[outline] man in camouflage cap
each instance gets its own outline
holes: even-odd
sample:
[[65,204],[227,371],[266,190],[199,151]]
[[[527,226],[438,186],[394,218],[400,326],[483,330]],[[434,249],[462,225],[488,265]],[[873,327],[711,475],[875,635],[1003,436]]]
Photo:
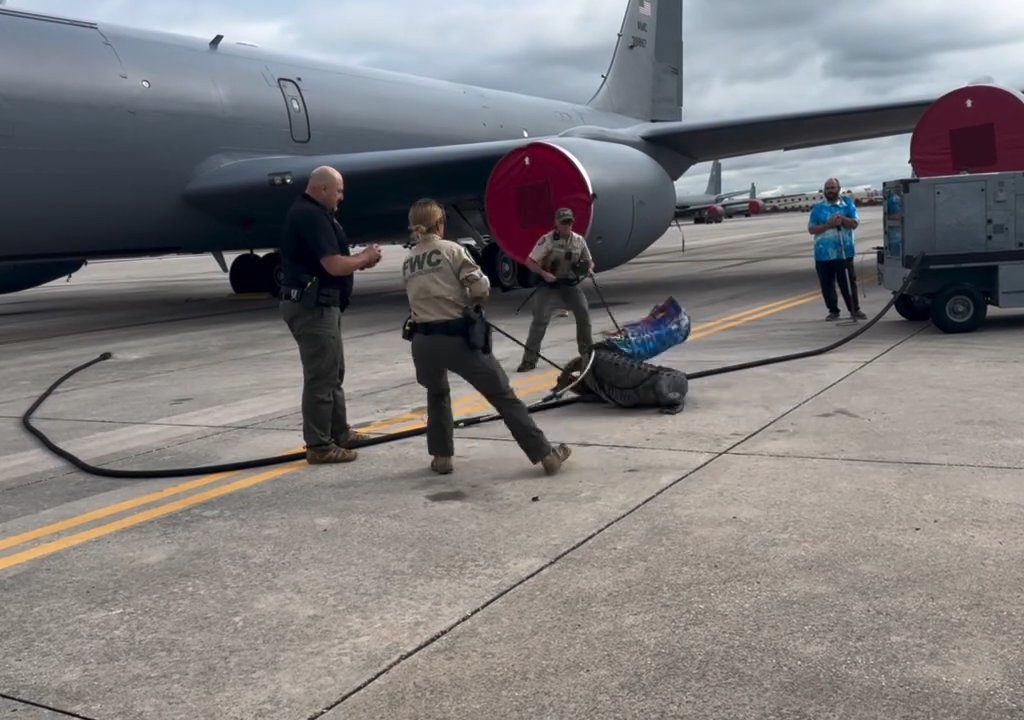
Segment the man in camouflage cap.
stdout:
[[581,355],[587,354],[592,344],[592,331],[587,300],[579,283],[582,279],[593,275],[595,265],[583,236],[573,230],[574,214],[571,209],[562,207],[555,211],[555,228],[541,237],[526,260],[526,266],[543,279],[544,285],[538,289],[534,298],[533,317],[526,343],[527,348],[516,372],[528,372],[536,367],[540,347],[553,311],[559,308],[570,308],[576,320],[578,350]]

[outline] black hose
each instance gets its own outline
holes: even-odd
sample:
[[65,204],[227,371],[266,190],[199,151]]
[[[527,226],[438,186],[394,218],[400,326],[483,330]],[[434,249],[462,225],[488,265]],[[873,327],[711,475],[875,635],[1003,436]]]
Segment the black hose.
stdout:
[[[104,352],[96,358],[70,370],[53,383],[29,408],[22,416],[23,426],[52,452],[86,473],[103,477],[123,479],[147,479],[181,477],[232,472],[287,463],[305,459],[305,452],[295,452],[276,456],[229,463],[199,467],[150,470],[128,470],[105,468],[91,465],[59,446],[32,423],[31,417],[49,396],[63,383],[76,374],[100,362],[111,359],[112,353]],[[373,437],[361,442],[350,444],[352,448],[367,447],[419,436],[426,433],[426,428],[417,428],[405,431]],[[494,421],[501,416],[491,414],[472,417],[455,421],[454,426],[458,429]],[[573,398],[553,401],[543,400],[528,407],[531,413],[568,405],[577,400]]]
[[[111,352],[104,352],[96,358],[70,370],[50,385],[26,411],[21,418],[23,426],[52,452],[86,473],[103,477],[123,479],[144,479],[167,478],[224,473],[288,463],[305,459],[305,452],[298,452],[263,458],[201,467],[149,470],[127,470],[104,468],[89,464],[59,446],[32,424],[31,417],[58,387],[74,375],[94,365],[112,358]],[[914,279],[924,256],[923,252],[916,259],[902,286],[876,316],[848,336],[821,348],[687,374],[687,379],[697,379],[824,354],[851,341],[865,332],[887,313],[900,295],[904,294]],[[374,437],[351,445],[352,448],[368,447],[423,435],[427,432],[425,427]],[[579,397],[552,400],[551,394],[528,408],[531,413],[566,406],[579,401]],[[501,416],[490,414],[455,421],[454,426],[459,429],[494,421]]]
[[861,327],[843,338],[828,345],[815,349],[777,356],[770,358],[700,371],[687,375],[687,379],[697,379],[790,361],[824,354],[840,347],[850,342],[865,332],[878,322],[891,308],[899,297],[905,293],[916,277],[919,268],[924,258],[924,252],[917,256],[911,269],[899,290],[895,292],[883,309]]

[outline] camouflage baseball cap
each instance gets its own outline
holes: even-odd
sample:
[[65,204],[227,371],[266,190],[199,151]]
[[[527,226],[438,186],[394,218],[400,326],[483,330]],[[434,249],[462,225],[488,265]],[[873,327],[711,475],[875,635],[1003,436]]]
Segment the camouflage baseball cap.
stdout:
[[568,208],[563,207],[558,209],[555,214],[556,223],[560,223],[566,220],[570,221],[574,220],[574,214],[572,210]]

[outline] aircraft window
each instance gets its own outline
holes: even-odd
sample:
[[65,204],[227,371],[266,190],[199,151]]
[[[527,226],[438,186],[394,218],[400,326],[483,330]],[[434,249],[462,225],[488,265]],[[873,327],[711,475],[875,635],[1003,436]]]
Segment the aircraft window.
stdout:
[[293,97],[290,100],[291,107],[293,111],[297,113],[301,112],[301,107],[298,99]]
[[145,88],[150,88],[151,86],[150,82],[147,80],[142,80],[141,85]]

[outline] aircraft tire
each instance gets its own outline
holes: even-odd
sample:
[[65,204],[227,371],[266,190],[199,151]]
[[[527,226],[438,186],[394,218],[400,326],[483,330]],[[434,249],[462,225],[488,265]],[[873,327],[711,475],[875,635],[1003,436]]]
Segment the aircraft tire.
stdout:
[[503,290],[511,290],[518,287],[519,264],[506,253],[495,243],[491,243],[483,250],[483,270],[488,276],[492,284]]
[[229,280],[232,290],[237,294],[244,294],[260,292],[265,289],[263,268],[260,257],[251,253],[246,253],[235,258],[229,270]]
[[260,258],[260,271],[262,276],[263,286],[264,290],[273,297],[278,297],[280,293],[280,289],[283,282],[283,270],[281,254],[278,252],[272,252],[265,255]]

